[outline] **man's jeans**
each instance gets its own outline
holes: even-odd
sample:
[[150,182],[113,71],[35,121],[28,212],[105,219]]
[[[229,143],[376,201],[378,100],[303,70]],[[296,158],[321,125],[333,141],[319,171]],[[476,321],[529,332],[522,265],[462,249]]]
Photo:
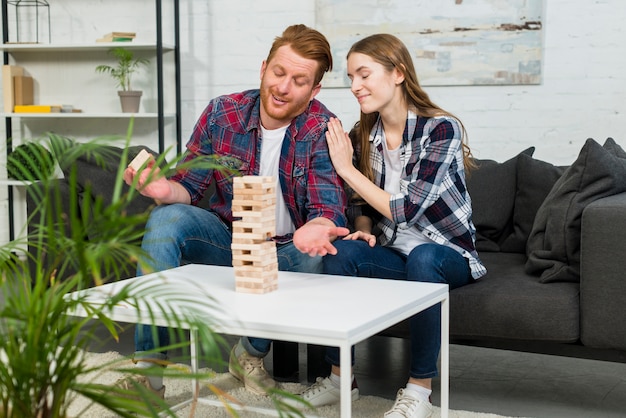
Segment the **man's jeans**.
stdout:
[[[160,271],[191,263],[227,266],[232,266],[232,254],[231,250],[232,236],[231,230],[215,213],[205,209],[183,204],[157,206],[150,215],[141,247],[151,258],[150,262],[152,271]],[[153,350],[170,345],[168,329],[163,327],[155,328],[149,325],[137,325],[135,329],[135,360],[146,358],[167,359],[165,350],[159,353]],[[322,273],[322,257],[311,257],[302,253],[294,247],[293,242],[277,245],[278,269],[284,271]],[[252,356],[263,357],[270,351],[271,340],[256,338],[243,338],[241,343]],[[137,271],[138,276],[145,274],[139,267]]]
[[[446,283],[453,289],[469,283],[473,281],[467,259],[451,248],[436,244],[425,244],[415,247],[407,257],[395,250],[378,245],[371,247],[363,240],[342,240],[333,242],[338,251],[337,256],[328,255],[323,258],[324,273],[337,275],[369,277],[439,283]],[[431,378],[437,376],[437,363],[441,342],[441,306],[438,304],[417,314],[410,318],[411,361],[410,376],[419,379]],[[339,366],[339,348],[328,346],[326,360],[335,366]],[[353,349],[352,363],[354,364],[354,346]]]

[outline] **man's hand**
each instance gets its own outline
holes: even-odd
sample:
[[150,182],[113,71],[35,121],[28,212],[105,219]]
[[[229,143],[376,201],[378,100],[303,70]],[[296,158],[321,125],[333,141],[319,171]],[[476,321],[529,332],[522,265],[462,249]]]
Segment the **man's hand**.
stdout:
[[328,254],[335,255],[338,250],[333,246],[331,242],[340,236],[346,235],[350,232],[348,228],[332,226],[328,224],[317,222],[309,222],[294,232],[293,242],[296,248],[303,253],[305,253],[312,257],[319,256],[323,256]]
[[132,186],[136,180],[135,188],[143,195],[158,200],[166,200],[171,197],[172,191],[169,182],[160,172],[159,168],[154,165],[154,160],[149,161],[147,166],[138,172],[131,166],[127,167],[124,173],[124,181],[130,186]]

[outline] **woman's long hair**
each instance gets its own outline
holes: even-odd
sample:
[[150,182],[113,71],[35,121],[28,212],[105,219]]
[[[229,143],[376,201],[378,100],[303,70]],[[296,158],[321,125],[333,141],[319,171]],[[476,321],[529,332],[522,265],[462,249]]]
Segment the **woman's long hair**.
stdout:
[[[418,116],[430,117],[446,115],[452,117],[457,120],[462,130],[463,162],[466,171],[475,167],[469,147],[466,142],[467,135],[463,124],[457,117],[441,108],[431,101],[428,95],[420,86],[410,53],[402,41],[391,34],[376,34],[364,38],[353,44],[347,55],[347,59],[353,53],[359,53],[369,56],[390,72],[397,68],[404,76],[404,81],[402,85],[405,100],[409,107],[413,108]],[[378,112],[367,114],[360,112],[360,122],[355,126],[356,143],[354,143],[355,149],[360,150],[358,163],[360,171],[371,180],[374,180],[368,154],[370,133],[379,116]]]

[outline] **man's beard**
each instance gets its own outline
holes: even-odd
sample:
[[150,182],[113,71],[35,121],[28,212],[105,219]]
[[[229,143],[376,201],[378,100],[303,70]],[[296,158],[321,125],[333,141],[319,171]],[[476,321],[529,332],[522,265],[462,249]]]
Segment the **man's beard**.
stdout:
[[273,95],[270,90],[261,86],[260,94],[261,104],[265,112],[270,118],[283,124],[283,126],[290,123],[290,121],[302,113],[308,107],[308,100],[300,103],[288,100],[284,106],[276,107],[273,102],[275,96],[276,97],[281,100],[281,97],[277,95]]

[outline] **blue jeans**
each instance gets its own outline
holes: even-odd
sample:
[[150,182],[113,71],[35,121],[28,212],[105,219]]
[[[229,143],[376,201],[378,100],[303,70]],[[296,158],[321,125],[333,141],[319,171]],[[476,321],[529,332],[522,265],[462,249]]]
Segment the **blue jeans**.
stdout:
[[[157,206],[150,214],[141,248],[150,256],[149,260],[151,271],[160,271],[191,263],[227,266],[232,266],[232,254],[231,250],[232,232],[216,213],[205,209],[183,204]],[[148,358],[167,359],[167,351],[155,352],[160,347],[168,346],[170,342],[168,328],[147,325],[137,325],[135,329],[135,359]],[[322,257],[311,257],[298,251],[291,242],[277,246],[278,269],[284,271],[322,273]],[[264,357],[270,351],[271,340],[247,337],[242,339],[243,346],[253,356]],[[137,276],[144,275],[143,271],[138,267]]]
[[[336,256],[328,255],[323,258],[324,273],[338,275],[368,277],[439,283],[446,283],[453,289],[467,284],[473,281],[467,259],[451,248],[436,244],[425,244],[415,247],[407,257],[395,250],[378,245],[371,247],[363,240],[342,240],[333,242],[338,251]],[[431,378],[437,376],[437,364],[441,343],[441,306],[438,304],[410,317],[410,333],[411,357],[410,376],[419,379]],[[326,360],[333,365],[340,366],[339,349],[335,347],[327,347]],[[352,347],[352,362],[354,365],[354,347]]]

